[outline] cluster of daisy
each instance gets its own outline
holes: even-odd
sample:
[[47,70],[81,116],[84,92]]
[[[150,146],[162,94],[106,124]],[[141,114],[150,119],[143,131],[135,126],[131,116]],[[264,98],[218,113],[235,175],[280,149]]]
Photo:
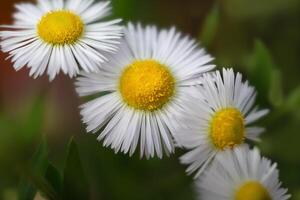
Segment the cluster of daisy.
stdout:
[[71,77],[80,74],[76,82],[76,90],[80,96],[93,95],[94,99],[84,104],[79,108],[88,132],[100,133],[97,139],[103,141],[103,145],[112,148],[116,152],[122,152],[131,155],[139,148],[140,157],[151,158],[155,156],[162,158],[164,153],[168,155],[174,152],[175,147],[184,148],[189,151],[180,158],[181,162],[188,165],[187,174],[194,173],[196,185],[201,199],[210,200],[281,200],[290,199],[286,189],[282,189],[279,181],[276,165],[260,155],[256,148],[250,149],[246,143],[249,140],[258,141],[263,128],[251,125],[256,121],[267,114],[268,110],[254,107],[256,94],[255,89],[242,79],[242,75],[230,69],[219,71],[212,71],[216,65],[211,64],[213,57],[206,53],[195,40],[178,32],[175,28],[160,30],[155,26],[143,26],[130,23],[125,26],[120,25],[121,19],[104,21],[111,11],[110,2],[87,0],[38,0],[36,5],[29,3],[17,4],[13,25],[2,25],[0,33],[2,51],[9,53],[14,68],[18,70],[26,66],[30,69],[30,75],[37,77],[47,72],[51,81],[61,71]]

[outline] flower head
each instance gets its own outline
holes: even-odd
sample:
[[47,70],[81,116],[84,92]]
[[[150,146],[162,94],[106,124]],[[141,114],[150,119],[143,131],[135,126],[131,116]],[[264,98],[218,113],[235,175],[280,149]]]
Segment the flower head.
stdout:
[[242,76],[238,73],[235,75],[232,69],[223,69],[223,75],[218,71],[215,73],[204,74],[202,81],[202,85],[196,88],[197,92],[193,96],[188,104],[191,109],[184,115],[186,125],[179,128],[176,132],[175,137],[179,145],[191,150],[181,157],[181,162],[190,165],[187,170],[188,174],[198,170],[196,177],[200,175],[207,165],[214,159],[215,155],[227,149],[233,149],[244,143],[246,139],[257,140],[259,135],[265,129],[258,127],[248,126],[268,113],[268,110],[259,110],[253,107],[256,95],[254,88],[248,85],[248,82],[242,82]]
[[125,153],[129,152],[131,156],[134,153],[138,144],[140,145],[140,153],[141,157],[145,155],[147,158],[152,157],[156,154],[161,158],[164,150],[168,154],[174,151],[174,147],[172,133],[177,125],[177,117],[182,109],[185,109],[184,101],[190,96],[191,89],[191,85],[199,84],[201,74],[214,68],[214,65],[208,64],[213,58],[206,54],[204,50],[198,47],[194,40],[184,37],[174,29],[158,31],[156,27],[152,26],[148,26],[144,28],[140,25],[135,26],[129,23],[125,30],[125,37],[122,41],[120,51],[108,59],[111,61],[104,65],[100,72],[95,74],[85,73],[78,80],[76,84],[78,93],[82,96],[107,92],[102,96],[97,98],[83,105],[81,112],[84,121],[87,125],[87,130],[95,132],[103,128],[98,140],[104,140],[104,146],[111,146],[116,152],[121,151]]
[[216,157],[215,161],[209,169],[196,182],[196,187],[199,193],[200,199],[213,200],[286,200],[291,197],[287,193],[287,189],[281,188],[281,183],[278,179],[278,171],[276,168],[276,164],[271,164],[271,161],[261,156],[257,148],[250,150],[248,145],[242,145],[232,150],[228,149],[219,153]]
[[109,5],[109,1],[103,2],[103,1],[95,3],[94,0],[38,0],[36,5],[29,3],[23,3],[15,5],[17,10],[14,16],[15,21],[13,25],[2,25],[1,28],[6,30],[0,31],[0,36],[2,40],[0,44],[3,52],[8,52],[14,63],[13,67],[18,70],[27,65],[30,70],[30,75],[36,77],[42,75],[47,71],[50,80],[53,80],[60,71],[72,77],[79,73],[80,68],[87,72],[98,72],[103,63],[107,61],[106,53],[114,53],[117,49],[118,40],[121,36],[121,26],[117,25],[120,20],[102,21],[105,17],[109,15],[111,9]]

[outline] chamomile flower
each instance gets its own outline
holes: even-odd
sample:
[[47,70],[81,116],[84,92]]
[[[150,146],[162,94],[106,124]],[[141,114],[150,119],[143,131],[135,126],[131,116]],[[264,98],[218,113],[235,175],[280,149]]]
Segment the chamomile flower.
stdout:
[[215,161],[209,169],[196,182],[196,188],[199,193],[199,199],[210,200],[286,200],[291,197],[287,193],[287,189],[281,188],[281,183],[278,178],[279,174],[276,163],[272,164],[270,160],[260,156],[259,150],[255,148],[251,151],[247,145],[242,145],[232,150],[228,150],[221,152],[216,156]]
[[199,84],[199,76],[215,67],[209,63],[213,58],[205,53],[204,49],[198,47],[197,43],[193,40],[186,36],[184,37],[173,28],[169,30],[164,30],[158,31],[155,26],[142,27],[140,24],[135,26],[129,23],[125,30],[125,37],[121,43],[121,47],[117,54],[113,55],[108,59],[111,61],[105,64],[99,73],[83,73],[83,76],[79,78],[76,84],[78,93],[82,96],[105,93],[104,95],[93,100],[83,105],[81,112],[84,121],[87,125],[87,131],[97,132],[99,130],[103,129],[98,139],[103,140],[104,146],[109,146],[117,152],[120,151],[132,155],[135,151],[139,143],[140,147],[140,156],[152,157],[156,155],[161,158],[164,150],[168,154],[173,152],[174,148],[173,139],[171,134],[178,122],[177,118],[181,110],[185,109],[184,101],[189,98],[190,92],[190,85]]
[[72,77],[79,73],[80,68],[87,72],[98,72],[100,67],[107,60],[105,53],[112,53],[117,50],[118,40],[121,36],[121,26],[117,26],[120,20],[101,21],[109,15],[111,9],[109,0],[105,2],[101,1],[96,3],[94,0],[38,0],[36,5],[29,3],[16,4],[17,11],[14,14],[14,25],[2,25],[1,28],[7,29],[0,32],[0,36],[2,40],[0,44],[3,51],[9,53],[14,63],[13,67],[18,70],[27,65],[30,70],[30,75],[36,77],[44,74],[46,70],[50,80],[53,80],[60,71]]
[[239,72],[235,75],[232,69],[223,69],[223,78],[220,72],[205,74],[203,77],[201,86],[197,87],[198,93],[193,96],[188,104],[191,109],[185,115],[185,126],[181,126],[175,133],[175,137],[179,145],[190,150],[180,158],[182,163],[190,165],[186,171],[190,174],[198,170],[194,177],[199,176],[209,163],[214,159],[215,155],[228,148],[233,149],[237,146],[244,143],[245,139],[254,140],[258,140],[259,134],[263,132],[263,128],[249,125],[268,113],[268,110],[258,110],[257,107],[253,108],[255,102],[256,94],[255,89],[246,82],[242,82],[242,76]]

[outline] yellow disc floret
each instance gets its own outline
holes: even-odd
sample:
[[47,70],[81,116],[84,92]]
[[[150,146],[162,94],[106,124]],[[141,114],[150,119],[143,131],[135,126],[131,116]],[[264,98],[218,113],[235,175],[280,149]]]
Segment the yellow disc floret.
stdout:
[[262,184],[256,181],[249,181],[244,184],[236,191],[235,196],[235,200],[272,200],[268,191]]
[[165,105],[170,99],[174,93],[175,85],[175,80],[173,76],[167,67],[154,60],[137,60],[132,63],[126,67],[121,76],[119,84],[120,92],[124,101],[130,106],[136,109],[147,111],[153,111],[158,109]]
[[210,134],[212,141],[212,142],[216,148],[223,150],[226,148],[232,148],[236,145],[243,143],[243,142],[245,138],[245,133],[244,118],[242,114],[238,109],[234,108],[226,108],[216,112],[211,122],[210,130]]
[[41,19],[37,26],[38,35],[46,42],[55,45],[73,44],[74,43],[80,38],[82,34],[84,29],[84,25],[80,17],[72,12],[71,11],[63,10],[60,10],[56,11],[52,11],[44,15]]

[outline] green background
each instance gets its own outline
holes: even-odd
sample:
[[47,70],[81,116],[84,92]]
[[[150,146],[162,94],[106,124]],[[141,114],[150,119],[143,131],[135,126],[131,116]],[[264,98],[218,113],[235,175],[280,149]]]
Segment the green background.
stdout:
[[[192,178],[185,175],[185,167],[179,164],[178,157],[185,152],[177,149],[176,154],[162,159],[140,160],[136,154],[131,158],[126,155],[114,154],[112,150],[104,148],[96,139],[96,135],[86,134],[79,115],[78,107],[84,100],[77,97],[73,87],[73,81],[62,75],[49,84],[46,76],[34,80],[28,77],[28,70],[14,71],[10,62],[3,59],[8,55],[0,54],[0,198],[5,200],[24,199],[41,199],[46,196],[50,199],[62,199],[149,200],[191,200],[196,199]],[[266,127],[267,131],[263,134],[261,143],[255,144],[260,147],[263,154],[278,163],[283,186],[287,187],[295,200],[300,199],[300,78],[300,0],[225,0],[221,1],[181,0],[112,0],[114,17],[124,18],[123,23],[131,21],[157,25],[162,28],[176,26],[179,30],[196,38],[216,59],[219,70],[223,67],[232,67],[243,74],[258,91],[258,104],[262,107],[270,108],[271,112],[260,124]],[[14,1],[0,1],[1,24],[11,22]]]

